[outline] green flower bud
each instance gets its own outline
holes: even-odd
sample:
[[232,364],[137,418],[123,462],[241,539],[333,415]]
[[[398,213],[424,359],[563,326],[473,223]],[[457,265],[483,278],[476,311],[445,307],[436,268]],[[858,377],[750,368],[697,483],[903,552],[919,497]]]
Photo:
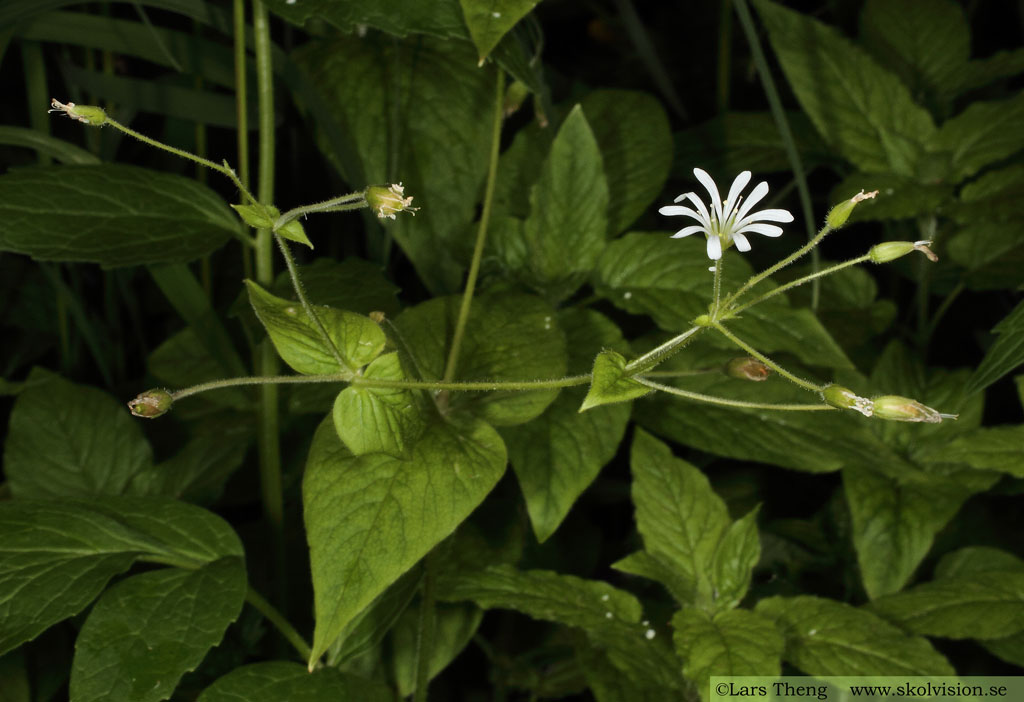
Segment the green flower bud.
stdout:
[[847,388],[834,384],[827,387],[822,393],[823,400],[830,406],[842,409],[852,409],[868,417],[872,416],[874,409],[872,401],[866,398],[857,395]]
[[878,194],[877,190],[866,194],[863,190],[861,192],[850,199],[840,203],[833,208],[828,214],[826,220],[827,225],[833,229],[839,229],[844,225],[858,203],[868,199],[874,198]]
[[509,85],[504,98],[503,109],[503,114],[507,117],[519,110],[525,100],[529,95],[529,89],[526,84],[521,81],[516,80]]
[[692,322],[697,326],[704,327],[711,326],[711,319],[710,315],[702,314],[695,318]]
[[922,252],[931,262],[938,262],[938,257],[927,247],[933,242],[927,241],[908,242],[904,241],[892,241],[881,243],[874,246],[869,250],[869,255],[872,261],[879,264],[894,260],[910,253],[916,250]]
[[411,207],[412,197],[403,197],[404,189],[401,183],[385,186],[368,186],[365,191],[365,197],[368,204],[380,219],[388,218],[395,219],[398,212],[407,211],[413,213],[420,208]]
[[77,105],[72,102],[66,104],[60,103],[57,99],[52,99],[50,112],[60,112],[71,118],[86,124],[94,126],[101,126],[106,122],[107,118],[105,112],[102,108],[95,106]]
[[153,389],[142,393],[128,403],[128,407],[134,416],[146,418],[156,418],[170,410],[173,404],[173,397],[166,389]]
[[939,423],[944,419],[956,419],[958,415],[941,413],[912,399],[893,395],[874,398],[875,416],[884,419],[896,421],[934,423]]
[[771,373],[771,369],[761,361],[749,356],[732,359],[725,365],[725,373],[734,378],[751,381],[764,381]]

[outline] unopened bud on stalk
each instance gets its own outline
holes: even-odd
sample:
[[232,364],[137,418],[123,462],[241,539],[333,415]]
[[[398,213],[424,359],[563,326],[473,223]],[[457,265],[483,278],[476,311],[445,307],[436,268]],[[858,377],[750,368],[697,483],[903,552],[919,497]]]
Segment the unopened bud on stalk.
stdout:
[[858,396],[847,388],[834,384],[829,386],[822,392],[822,396],[825,402],[830,406],[842,409],[852,409],[868,417],[872,416],[874,409],[874,405],[872,401],[866,398]]
[[765,381],[771,373],[771,369],[762,362],[749,356],[732,359],[728,362],[725,367],[726,374],[734,378],[751,381]]
[[78,105],[72,102],[66,104],[62,103],[55,99],[51,100],[51,109],[47,112],[60,112],[71,118],[86,124],[94,126],[101,126],[106,122],[107,118],[105,111],[101,108],[96,106]]
[[386,316],[385,312],[378,310],[373,310],[375,311],[370,311],[368,315],[371,320],[378,324],[382,324],[385,320]]
[[420,208],[411,207],[413,196],[403,197],[404,191],[402,183],[385,186],[370,186],[366,188],[365,193],[366,201],[378,217],[395,219],[398,212],[406,211],[413,213]]
[[836,205],[828,214],[826,220],[826,224],[832,229],[838,229],[844,225],[857,204],[865,200],[874,198],[878,194],[877,190],[866,194],[863,190],[860,193],[847,200]]
[[879,264],[894,260],[915,251],[920,251],[932,262],[938,262],[938,256],[928,248],[932,242],[927,240],[918,242],[898,241],[883,242],[872,247],[869,251],[871,261]]
[[521,81],[516,80],[509,85],[504,97],[503,110],[503,114],[507,117],[518,111],[529,94],[529,89],[526,84]]
[[875,416],[884,419],[896,421],[934,423],[939,423],[944,419],[957,419],[958,415],[941,413],[912,399],[899,396],[881,396],[873,399],[875,411]]
[[166,389],[153,389],[142,393],[128,403],[128,407],[134,416],[146,418],[156,418],[170,410],[173,404],[173,397]]

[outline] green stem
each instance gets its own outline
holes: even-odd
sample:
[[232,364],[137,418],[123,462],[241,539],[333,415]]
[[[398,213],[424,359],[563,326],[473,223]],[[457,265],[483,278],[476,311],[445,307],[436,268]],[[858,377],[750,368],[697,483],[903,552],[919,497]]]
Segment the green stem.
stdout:
[[[238,169],[238,176],[245,192],[250,187],[249,156],[247,73],[245,0],[233,0],[233,35],[235,104],[237,126],[236,133],[236,142]],[[252,254],[247,248],[241,251],[244,278],[252,278]],[[243,199],[239,204],[245,204]]]
[[455,376],[461,345],[469,315],[484,248],[495,189],[503,114],[504,90],[505,79],[503,70],[499,66],[495,66],[497,72],[490,158],[485,194],[473,255],[461,304],[443,377],[444,382],[450,382]]
[[360,191],[318,203],[294,208],[280,215],[274,224],[273,229],[278,231],[289,222],[301,216],[311,213],[345,211],[358,209],[368,206],[365,197],[365,191]]
[[703,332],[706,327],[696,326],[665,342],[654,349],[629,362],[625,367],[625,371],[630,374],[642,373],[651,369],[678,351],[696,336]]
[[[927,260],[921,259],[918,263],[918,271],[916,291],[917,319],[917,340],[918,346],[924,353],[926,349],[929,330],[929,314],[930,288],[932,273],[932,268]],[[937,223],[934,215],[918,219],[919,239],[936,243],[937,235]]]
[[774,264],[760,273],[753,276],[742,286],[728,297],[725,303],[726,307],[736,300],[740,295],[779,270],[792,263],[816,247],[823,239],[826,235],[832,231],[832,228],[826,224],[808,243],[786,258]]
[[[30,123],[33,129],[45,135],[51,135],[51,121],[48,115],[41,107],[47,103],[48,91],[46,77],[46,70],[41,46],[38,42],[22,39],[20,44],[26,90],[27,103],[30,107],[29,112]],[[37,158],[39,165],[46,166],[51,164],[51,157],[39,151]]]
[[219,164],[182,149],[165,144],[132,129],[122,124],[108,115],[104,124],[109,125],[125,134],[154,147],[176,155],[216,171],[228,177],[240,191],[246,199],[254,204],[260,204],[257,200],[237,176],[233,169],[224,164]]
[[789,282],[769,291],[762,295],[728,312],[729,317],[735,316],[744,310],[791,289],[810,281],[815,280],[860,263],[870,260],[870,253],[830,267]]
[[654,382],[641,376],[633,378],[638,382],[650,388],[685,398],[707,403],[740,408],[777,410],[796,411],[814,411],[831,410],[836,408],[829,405],[782,404],[760,403],[728,399],[684,390]]
[[298,274],[297,268],[286,241],[278,234],[274,233],[274,238],[285,261],[293,287],[307,316],[316,326],[321,337],[330,351],[335,361],[340,367],[355,371],[343,358],[333,340],[328,333],[320,317],[310,303],[305,293],[304,287]]
[[275,626],[282,635],[293,647],[304,662],[309,660],[311,653],[311,647],[284,616],[262,596],[250,586],[247,591],[245,600],[263,615],[269,622]]
[[822,392],[827,386],[820,386],[798,377],[788,371],[734,335],[719,322],[713,322],[714,328],[735,344],[760,361],[777,372],[781,376],[789,380],[795,384],[805,389],[818,393]]
[[416,680],[414,696],[414,702],[426,702],[430,677],[430,663],[432,658],[435,620],[435,595],[436,565],[437,555],[432,551],[424,559],[425,572],[422,586],[419,612],[418,633],[416,643]]
[[722,288],[722,260],[721,258],[715,262],[715,281],[712,287],[713,288],[711,314],[712,319],[718,319],[719,304],[721,300]]
[[965,289],[964,283],[958,283],[945,297],[936,310],[929,324],[924,341],[926,345],[934,333],[939,323],[952,304]]
[[[746,0],[732,0],[751,49],[751,54],[763,86],[769,106],[781,138],[796,181],[809,242],[814,239],[814,218],[806,176],[789,123],[762,47]],[[812,291],[812,309],[817,309],[820,292],[820,284],[815,280]],[[820,253],[815,249],[812,253],[812,269],[816,271],[820,264]]]
[[[276,385],[268,384],[260,386],[258,446],[261,492],[264,513],[269,523],[273,542],[272,548],[276,589],[274,594],[284,600],[286,572],[283,539],[283,499],[278,409],[279,389]],[[252,0],[252,6],[259,121],[258,203],[272,205],[274,188],[275,146],[273,88],[269,15],[261,0]],[[255,254],[256,281],[267,289],[272,286],[274,277],[272,238],[271,229],[261,229],[257,231]],[[265,339],[256,350],[256,365],[261,376],[272,376],[278,373],[279,366],[278,357],[269,339]]]
[[370,378],[348,374],[323,374],[319,375],[287,375],[236,377],[206,382],[178,390],[170,393],[173,402],[201,393],[233,387],[247,386],[291,384],[344,383],[362,387],[413,389],[440,391],[527,391],[562,388],[589,384],[591,375],[569,376],[565,378],[521,381],[483,381],[441,382],[401,380]]

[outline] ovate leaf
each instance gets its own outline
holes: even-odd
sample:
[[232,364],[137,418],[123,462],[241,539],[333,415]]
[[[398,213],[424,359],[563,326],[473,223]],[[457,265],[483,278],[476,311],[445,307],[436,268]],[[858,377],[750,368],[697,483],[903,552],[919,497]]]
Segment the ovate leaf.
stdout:
[[783,639],[772,620],[748,610],[736,610],[721,612],[713,617],[697,609],[685,608],[675,614],[672,620],[676,650],[684,664],[684,675],[695,684],[703,699],[708,699],[710,676],[775,676],[780,674],[783,648]]
[[[336,147],[326,150],[351,171],[343,174],[348,182],[385,183],[398,172],[406,190],[420,209],[413,218],[403,216],[384,225],[409,257],[426,286],[436,294],[457,292],[471,253],[475,205],[486,175],[494,102],[494,75],[491,69],[478,67],[478,54],[468,42],[444,42],[422,37],[404,43],[372,34],[362,39],[339,35],[305,45],[296,58],[317,85],[332,114],[351,141],[351,153],[340,154]],[[394,31],[427,19],[466,35],[460,9],[456,0],[428,3],[397,0],[385,4],[323,3],[318,7],[331,23],[355,29],[348,21]],[[416,29],[445,36],[449,33],[435,24],[436,30]],[[300,3],[282,11],[307,11]],[[394,95],[403,95],[400,108],[394,102]]]
[[999,335],[992,347],[989,349],[968,383],[966,393],[976,392],[988,386],[1024,362],[1024,302],[1022,302],[1004,319],[991,330]]
[[478,51],[481,64],[507,32],[540,1],[538,0],[460,0],[464,18],[471,38]]
[[[409,445],[415,441],[423,427],[425,409],[416,393],[407,389],[350,385],[338,394],[333,410],[334,425],[341,439],[352,453],[357,456],[367,453],[384,452],[396,456],[402,456]],[[366,369],[361,378],[397,381],[407,380],[396,351],[377,357]]]
[[449,601],[471,600],[483,608],[513,609],[535,618],[583,629],[594,644],[606,651],[611,661],[632,679],[676,689],[681,685],[676,670],[678,663],[663,640],[646,638],[647,626],[639,622],[641,614],[640,604],[631,594],[599,581],[585,580],[548,571],[519,571],[509,566],[492,566],[482,570],[457,574],[441,581],[438,588],[438,598]]
[[[468,644],[482,621],[484,612],[474,605],[465,603],[451,604],[444,603],[436,605],[431,616],[435,617],[430,653],[429,674],[428,680],[432,679],[449,665]],[[393,667],[399,695],[405,699],[416,690],[416,670],[419,650],[418,639],[420,628],[420,610],[418,605],[406,610],[393,630],[391,639],[394,652]]]
[[35,259],[98,263],[105,267],[192,261],[221,247],[238,229],[237,219],[213,191],[192,179],[131,166],[109,164],[89,166],[36,167],[12,170],[0,177],[0,250],[26,254]]
[[980,470],[998,471],[1024,479],[1024,460],[1022,460],[1022,447],[1024,447],[1024,424],[1012,426],[987,427],[975,429],[958,437],[949,443],[926,447],[923,452],[922,460],[940,463],[962,463]]
[[[276,297],[252,281],[246,280],[249,299],[275,347],[285,362],[298,372],[313,375],[351,372],[367,364],[380,354],[386,342],[385,335],[378,325],[366,316],[322,306],[313,307],[330,339],[333,349],[323,337],[319,328],[299,303]],[[335,359],[335,351],[341,359]]]
[[957,182],[972,175],[985,166],[1005,158],[1024,148],[1024,136],[1017,127],[1024,118],[1024,93],[1007,100],[996,102],[974,102],[960,114],[946,121],[935,135],[933,141],[933,149],[949,152],[951,161],[951,181]]
[[871,599],[897,591],[905,585],[930,548],[935,534],[949,522],[966,499],[976,492],[984,491],[995,482],[996,476],[968,472],[956,473],[934,480],[902,483],[865,468],[847,468],[843,474],[845,492],[853,523],[853,537],[865,589]]
[[865,4],[861,19],[861,28],[863,41],[879,62],[897,74],[913,94],[924,94],[931,97],[947,94],[949,84],[962,71],[970,56],[970,29],[962,8],[951,0],[870,0]]
[[800,103],[821,135],[846,158],[865,172],[892,172],[903,175],[913,175],[924,145],[936,129],[927,111],[915,104],[908,89],[900,80],[834,29],[808,16],[767,0],[755,0],[755,4],[768,31],[771,44]]
[[637,431],[631,453],[631,467],[633,475],[633,501],[636,506],[637,527],[644,541],[644,549],[661,563],[671,566],[682,581],[688,583],[687,598],[680,603],[711,611],[733,608],[746,592],[751,571],[760,553],[754,512],[732,526],[725,503],[713,492],[707,479],[695,466],[673,456],[668,446],[642,431]]
[[871,610],[913,632],[931,636],[954,638],[999,639],[1024,631],[1024,571],[982,571],[951,576],[919,585],[907,591],[889,595],[872,603]]
[[[456,381],[470,382],[519,381],[526,379],[548,380],[564,376],[567,362],[565,336],[559,325],[556,311],[538,297],[519,294],[497,294],[474,299],[463,337],[455,377]],[[461,296],[436,298],[406,310],[394,321],[401,338],[400,351],[407,354],[409,371],[422,380],[437,381],[443,378],[461,303]],[[542,389],[533,391],[451,392],[449,410],[471,413],[499,427],[523,423],[537,417],[556,397],[558,390]]]
[[240,613],[247,589],[245,568],[240,558],[231,556],[193,570],[169,568],[134,576],[120,582],[104,594],[90,613],[76,641],[70,688],[72,702],[88,702],[113,699],[128,699],[140,702],[156,702],[170,697],[182,675],[196,668],[211,647],[219,643],[227,627]]
[[272,11],[300,27],[311,18],[320,19],[351,35],[361,26],[367,26],[400,36],[410,33],[422,33],[447,38],[466,38],[466,28],[456,0],[436,0],[428,5],[414,0],[383,0],[370,4],[354,0],[313,0],[289,3],[285,0],[269,0],[267,4]]
[[579,412],[610,403],[626,402],[650,393],[651,389],[630,377],[626,371],[626,360],[620,353],[610,350],[601,352],[595,357],[590,388],[580,407]]
[[525,281],[555,300],[564,299],[577,289],[594,266],[604,247],[607,227],[608,187],[604,174],[599,147],[582,109],[577,105],[562,124],[530,195],[531,210],[523,229],[527,250]]
[[110,578],[127,569],[140,555],[199,566],[226,556],[242,557],[242,547],[231,527],[210,512],[178,501],[160,498],[92,497],[87,500],[11,501],[0,503],[0,654],[34,638],[48,627],[82,610],[100,593]]
[[504,471],[506,460],[505,448],[496,432],[483,421],[467,419],[456,425],[438,420],[427,428],[405,460],[379,453],[355,457],[344,449],[330,420],[320,424],[310,450],[303,485],[305,523],[309,542],[316,618],[311,664],[315,662],[359,612],[460,524],[491,490]]
[[[566,388],[536,421],[505,428],[501,432],[508,448],[509,457],[524,495],[533,531],[539,542],[543,542],[556,530],[581,492],[589,486],[603,466],[614,456],[625,431],[629,416],[629,405],[621,404],[600,408],[581,414],[578,409],[583,393],[583,388]],[[568,373],[586,373],[593,355],[605,347],[626,348],[620,330],[609,320],[595,311],[571,309],[559,314],[559,320],[566,333],[570,355]]]
[[783,659],[806,674],[815,676],[854,675],[861,676],[954,675],[953,667],[925,638],[906,634],[869,612],[836,601],[810,596],[799,596],[790,598],[773,597],[760,601],[755,609],[757,613],[774,620],[778,628],[783,632],[786,642]]
[[13,494],[20,498],[41,498],[132,493],[130,486],[133,478],[152,468],[152,450],[142,434],[138,420],[134,420],[123,404],[98,389],[75,384],[41,369],[33,369],[28,378],[28,386],[19,394],[12,411],[4,453],[5,471]]
[[199,696],[197,702],[283,702],[336,702],[354,700],[361,702],[394,702],[393,694],[387,686],[332,668],[322,668],[310,673],[305,666],[296,663],[280,661],[271,661],[239,667],[216,681]]

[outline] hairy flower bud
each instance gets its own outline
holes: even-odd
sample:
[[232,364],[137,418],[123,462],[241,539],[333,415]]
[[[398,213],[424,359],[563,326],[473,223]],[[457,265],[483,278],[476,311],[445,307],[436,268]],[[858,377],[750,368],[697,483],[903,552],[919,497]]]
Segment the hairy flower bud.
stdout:
[[873,401],[857,395],[847,388],[834,384],[829,386],[822,392],[822,396],[825,402],[830,406],[842,409],[852,409],[859,412],[867,417],[873,416],[874,408]]
[[771,373],[771,369],[762,362],[749,356],[732,359],[728,362],[725,367],[726,374],[734,378],[751,381],[765,381]]
[[836,205],[828,214],[826,220],[827,225],[833,229],[839,229],[844,225],[857,204],[865,200],[873,198],[878,194],[877,190],[866,194],[863,190],[860,193],[849,199]]
[[62,103],[55,99],[52,99],[50,112],[60,112],[71,118],[86,124],[94,126],[101,126],[106,122],[107,118],[105,112],[102,108],[95,106],[77,105],[72,102],[66,104]]
[[523,103],[529,95],[529,89],[526,84],[521,81],[516,80],[509,85],[504,97],[503,110],[503,114],[507,117],[519,110]]
[[127,404],[133,416],[147,418],[156,418],[170,410],[173,404],[173,397],[166,389],[153,389],[142,393]]
[[874,397],[875,416],[889,420],[911,422],[939,423],[944,419],[956,419],[958,415],[941,413],[912,399],[900,396],[891,396]]
[[924,254],[931,262],[938,262],[938,257],[928,247],[933,242],[925,240],[916,242],[900,241],[883,242],[872,247],[869,251],[871,261],[879,264],[894,260],[917,250]]
[[406,211],[413,213],[420,208],[411,207],[413,196],[403,197],[404,191],[402,183],[385,186],[368,186],[365,191],[365,197],[368,204],[378,217],[382,219],[387,218],[395,219],[398,212]]

